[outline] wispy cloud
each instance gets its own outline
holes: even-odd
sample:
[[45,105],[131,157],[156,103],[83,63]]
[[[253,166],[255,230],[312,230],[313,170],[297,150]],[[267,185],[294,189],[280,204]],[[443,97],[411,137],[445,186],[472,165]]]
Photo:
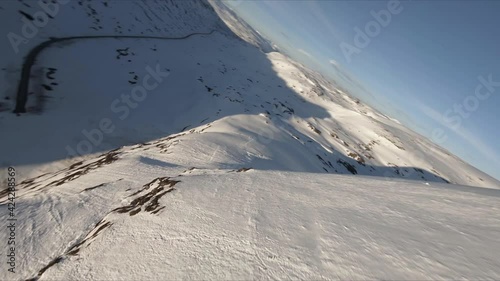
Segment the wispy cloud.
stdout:
[[302,49],[297,49],[298,52],[303,54],[304,55],[309,57],[312,58],[312,55],[306,51]]
[[331,64],[336,68],[339,68],[340,66],[338,62],[332,59],[330,59],[329,62]]

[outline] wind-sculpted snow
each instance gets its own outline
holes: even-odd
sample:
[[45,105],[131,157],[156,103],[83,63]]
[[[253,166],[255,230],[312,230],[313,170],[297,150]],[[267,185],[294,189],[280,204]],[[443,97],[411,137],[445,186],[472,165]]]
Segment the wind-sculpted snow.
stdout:
[[[23,253],[18,279],[38,278],[42,280],[93,279],[105,280],[180,279],[391,279],[419,280],[440,279],[498,279],[500,275],[496,262],[500,244],[500,221],[497,215],[500,193],[496,190],[436,183],[426,184],[414,181],[390,181],[358,176],[287,172],[268,172],[245,168],[237,170],[190,168],[173,165],[169,168],[139,161],[138,157],[149,157],[159,162],[173,159],[165,154],[157,154],[153,145],[147,152],[138,149],[125,153],[122,159],[65,185],[57,186],[48,191],[20,199],[20,204],[27,207],[19,219],[25,222],[19,237],[23,240],[20,249]],[[155,211],[133,212],[137,202],[151,202],[157,194],[143,197],[159,187],[175,185],[175,190],[165,188]],[[102,187],[83,192],[85,187],[92,186],[99,182],[109,182]],[[122,212],[127,203],[133,207]],[[115,177],[124,178],[113,183]],[[9,277],[2,271],[2,279]]]

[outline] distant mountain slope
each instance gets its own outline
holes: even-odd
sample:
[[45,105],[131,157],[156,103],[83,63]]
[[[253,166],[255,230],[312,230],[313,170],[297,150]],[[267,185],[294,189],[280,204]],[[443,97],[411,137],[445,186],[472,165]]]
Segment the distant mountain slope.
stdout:
[[231,31],[239,38],[255,46],[261,50],[266,53],[277,51],[272,45],[272,43],[264,38],[255,30],[242,19],[232,10],[227,6],[220,1],[214,0],[209,0],[209,3],[213,6],[215,11],[218,15],[224,22]]

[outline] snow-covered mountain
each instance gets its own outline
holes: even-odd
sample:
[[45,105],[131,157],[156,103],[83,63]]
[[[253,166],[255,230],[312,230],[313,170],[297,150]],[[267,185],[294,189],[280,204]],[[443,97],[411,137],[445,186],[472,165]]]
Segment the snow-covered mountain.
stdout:
[[[140,142],[145,142],[203,126],[212,126],[204,135],[197,136],[197,141],[215,143],[231,153],[234,161],[223,165],[242,165],[262,169],[371,175],[456,183],[475,186],[498,187],[498,182],[421,137],[341,91],[335,84],[283,55],[273,51],[269,44],[221,4],[215,2],[216,13],[210,4],[200,1],[159,1],[75,1],[52,7],[59,11],[30,40],[18,46],[19,52],[16,56],[9,40],[2,40],[3,53],[12,55],[2,57],[3,72],[2,127],[2,165],[27,166],[23,174],[34,177],[47,170],[45,163],[52,167],[55,161],[62,161],[58,168],[67,167],[67,156],[77,153],[86,155]],[[180,38],[197,32],[186,40],[121,38],[76,39],[53,44],[38,55],[32,68],[27,108],[28,113],[21,116],[12,115],[23,61],[30,49],[50,38],[89,36],[153,36],[169,38]],[[44,10],[35,2],[2,2],[2,18],[11,24],[1,26],[5,34],[15,33],[15,26],[23,26],[27,20],[24,15],[31,17]],[[143,80],[151,71],[159,73],[159,83],[145,94],[144,100],[127,102],[122,95],[131,95],[135,88],[144,86]],[[92,143],[92,135],[100,140],[99,123],[104,118],[110,119],[115,129],[110,133],[102,132],[102,141]],[[222,141],[211,139],[211,132],[221,132]],[[227,27],[218,14],[227,22]]]
[[[189,1],[55,1],[50,11],[38,2],[22,0],[0,2],[1,33],[11,35],[0,42],[1,58],[0,167],[14,166],[17,171],[18,258],[15,275],[2,269],[0,279],[161,279],[198,278],[231,279],[294,278],[309,279],[328,278],[359,279],[500,278],[495,262],[500,245],[500,221],[497,216],[500,183],[391,119],[364,104],[320,75],[271,48],[271,44],[219,2]],[[12,114],[24,63],[31,50],[51,38],[82,37],[53,43],[38,54],[31,70],[26,113]],[[48,21],[29,39],[22,30],[37,21],[37,15],[47,14]],[[26,39],[13,47],[14,33]],[[3,191],[0,201],[6,206],[9,192]],[[7,239],[8,232],[0,230],[0,239]],[[7,182],[7,174],[2,172],[1,181]]]

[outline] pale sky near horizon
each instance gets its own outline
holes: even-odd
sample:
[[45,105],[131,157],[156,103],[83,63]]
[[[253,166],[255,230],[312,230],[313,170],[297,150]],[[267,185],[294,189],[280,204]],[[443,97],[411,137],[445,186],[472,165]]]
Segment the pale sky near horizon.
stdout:
[[354,95],[440,145],[479,169],[500,180],[500,109],[500,37],[497,32],[500,25],[500,1],[403,1],[393,4],[388,1],[255,1],[242,0],[225,2],[253,27],[292,57],[332,78],[342,82]]

